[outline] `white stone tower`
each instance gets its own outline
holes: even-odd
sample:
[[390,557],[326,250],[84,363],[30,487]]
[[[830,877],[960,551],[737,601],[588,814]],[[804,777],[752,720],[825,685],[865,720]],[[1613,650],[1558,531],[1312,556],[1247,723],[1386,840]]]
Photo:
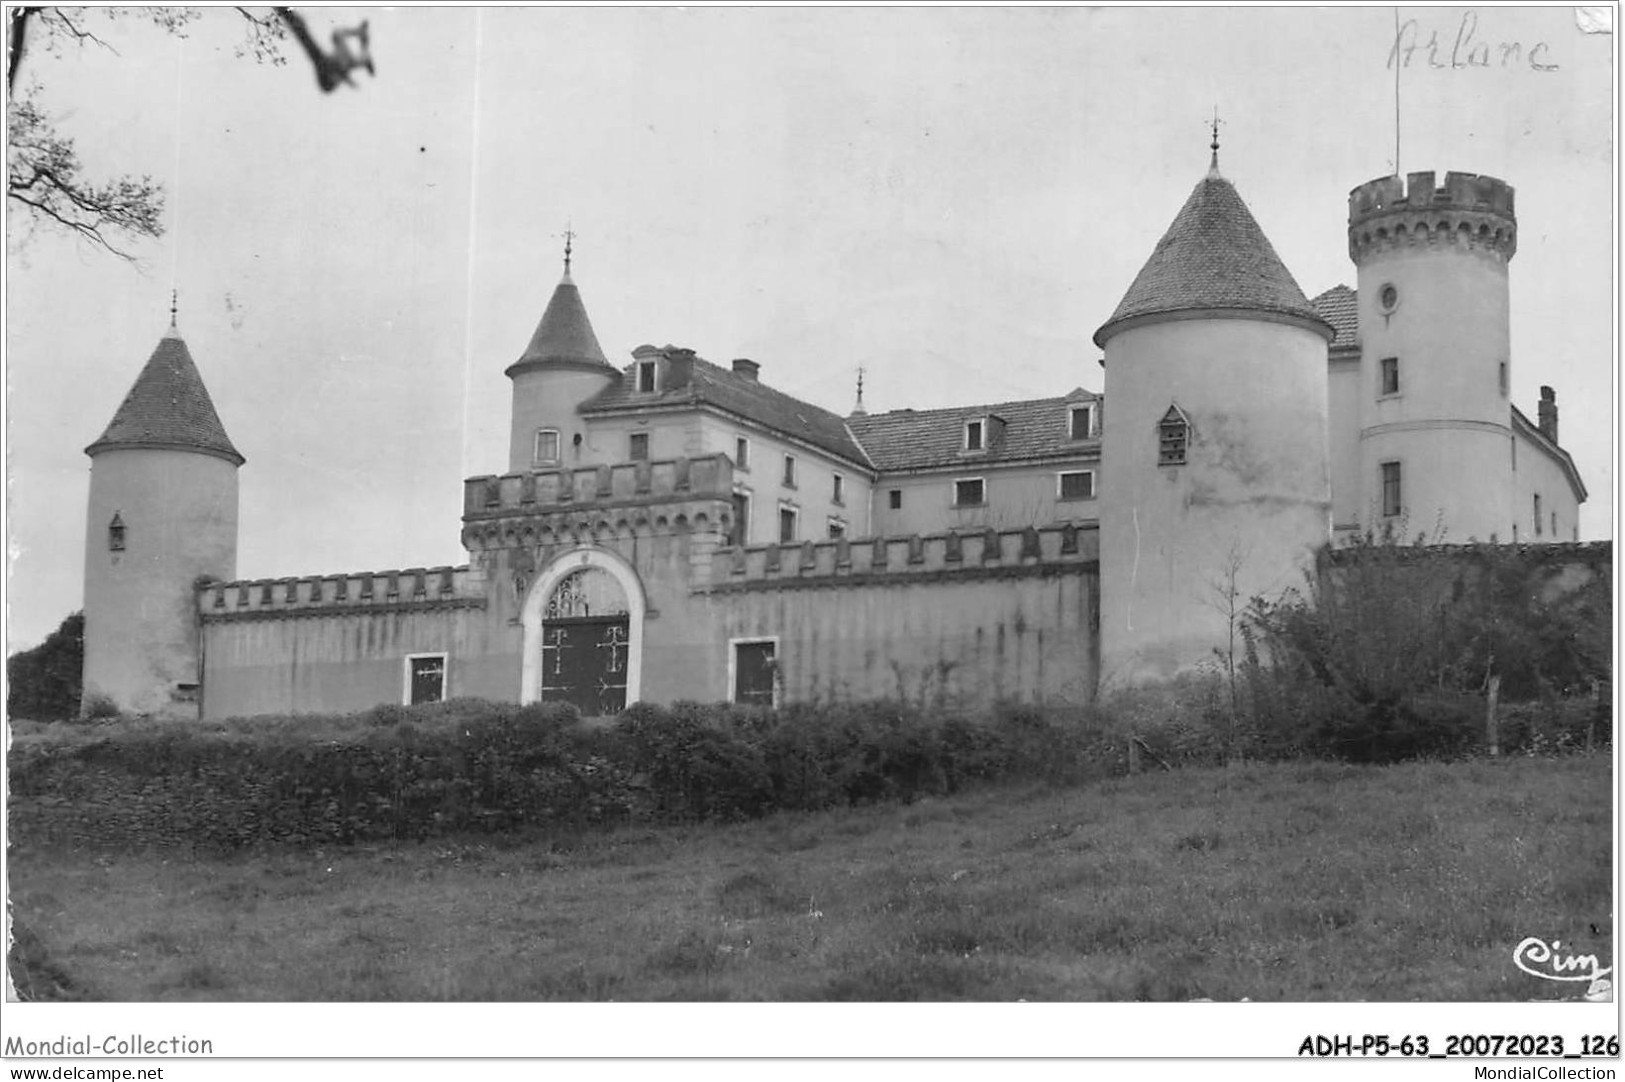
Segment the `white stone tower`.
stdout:
[[200,577],[235,578],[238,513],[238,469],[244,461],[229,439],[190,354],[173,321],[100,438],[85,449],[92,460],[85,560],[83,710],[106,700],[127,713],[188,718],[199,716],[201,674],[195,583]]
[[1376,179],[1350,191],[1348,224],[1349,252],[1358,269],[1358,325],[1361,344],[1360,519],[1363,528],[1451,542],[1512,540],[1515,517],[1511,428],[1508,266],[1517,244],[1513,189],[1496,178],[1451,172],[1439,188],[1431,171]]
[[1100,530],[1102,687],[1147,682],[1220,660],[1214,652],[1229,650],[1232,604],[1237,615],[1250,599],[1299,585],[1315,549],[1330,539],[1330,498],[1327,442],[1327,345],[1334,331],[1315,313],[1232,185],[1218,172],[1216,139],[1212,163],[1110,318],[1093,337],[1104,352],[1106,404],[1102,428],[1103,511]]
[[570,273],[570,245],[567,240],[563,276],[553,294],[539,324],[522,356],[504,371],[512,381],[512,398],[509,473],[583,464],[585,434],[576,408],[606,387],[618,374],[603,354]]

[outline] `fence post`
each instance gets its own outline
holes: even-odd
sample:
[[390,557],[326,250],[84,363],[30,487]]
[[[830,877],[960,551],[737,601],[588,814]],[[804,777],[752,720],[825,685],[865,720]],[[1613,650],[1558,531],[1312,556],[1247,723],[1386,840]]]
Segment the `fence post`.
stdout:
[[1500,677],[1496,674],[1488,677],[1487,712],[1486,724],[1487,731],[1488,754],[1492,757],[1498,757],[1499,751],[1497,708]]

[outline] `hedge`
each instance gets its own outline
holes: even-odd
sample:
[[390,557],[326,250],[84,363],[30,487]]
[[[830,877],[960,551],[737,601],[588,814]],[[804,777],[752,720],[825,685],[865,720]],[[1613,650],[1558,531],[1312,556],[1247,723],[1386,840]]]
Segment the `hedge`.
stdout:
[[719,704],[633,705],[608,728],[583,727],[573,708],[552,703],[522,707],[467,700],[428,707],[386,706],[355,716],[236,720],[218,725],[108,723],[89,729],[78,739],[17,741],[9,756],[12,837],[21,841],[127,847],[188,846],[218,851],[278,844],[340,844],[557,825],[741,820],[781,810],[815,809],[951,793],[969,784],[1019,776],[1070,780],[1120,769],[1122,756],[1071,719],[1029,708],[998,710],[989,723],[886,702],[770,710]]

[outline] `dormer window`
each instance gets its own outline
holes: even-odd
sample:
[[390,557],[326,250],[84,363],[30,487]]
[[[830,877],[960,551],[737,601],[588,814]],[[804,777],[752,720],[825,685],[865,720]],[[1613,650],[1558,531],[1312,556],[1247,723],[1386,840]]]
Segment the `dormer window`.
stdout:
[[1072,407],[1069,412],[1069,438],[1074,441],[1088,439],[1096,435],[1095,422],[1095,409],[1093,404]]
[[118,552],[125,550],[125,526],[119,513],[116,511],[108,527],[108,547],[110,551]]
[[1189,437],[1189,420],[1177,406],[1172,404],[1159,423],[1159,466],[1171,466],[1185,464]]
[[984,447],[985,425],[983,420],[966,421],[964,435],[964,449],[968,452],[982,451]]
[[535,438],[533,461],[537,465],[556,464],[560,458],[560,434],[557,429],[538,429]]
[[639,393],[653,393],[656,389],[656,361],[638,361],[635,367],[636,379],[636,388]]

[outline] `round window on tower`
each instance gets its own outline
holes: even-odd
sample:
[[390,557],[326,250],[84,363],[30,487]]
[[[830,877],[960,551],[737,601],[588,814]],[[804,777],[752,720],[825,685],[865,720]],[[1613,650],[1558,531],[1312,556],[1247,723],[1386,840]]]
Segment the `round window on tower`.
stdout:
[[1399,297],[1397,289],[1392,283],[1382,285],[1378,292],[1378,298],[1380,309],[1385,313],[1390,313],[1397,308]]

